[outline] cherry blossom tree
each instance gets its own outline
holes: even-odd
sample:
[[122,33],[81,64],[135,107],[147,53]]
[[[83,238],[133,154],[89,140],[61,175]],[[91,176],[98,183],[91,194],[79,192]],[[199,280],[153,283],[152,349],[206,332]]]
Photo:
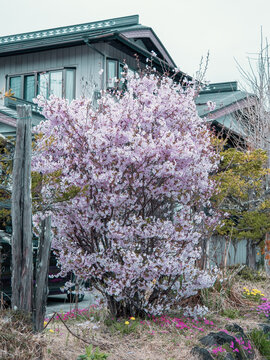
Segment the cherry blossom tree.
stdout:
[[180,304],[182,300],[195,294],[200,289],[212,286],[214,275],[197,269],[196,262],[200,257],[199,240],[217,220],[217,216],[209,211],[210,199],[215,191],[215,184],[208,175],[217,168],[218,157],[211,144],[211,133],[201,118],[197,115],[192,88],[184,89],[169,78],[148,74],[129,78],[127,88],[124,93],[103,95],[97,108],[91,107],[91,101],[83,98],[70,102],[52,97],[47,101],[41,98],[37,100],[46,119],[36,128],[37,142],[33,160],[33,168],[42,178],[36,221],[51,213],[54,231],[53,246],[57,253],[63,274],[72,271],[80,278],[90,280],[91,286],[101,292],[107,300],[111,313],[116,316],[158,314]]

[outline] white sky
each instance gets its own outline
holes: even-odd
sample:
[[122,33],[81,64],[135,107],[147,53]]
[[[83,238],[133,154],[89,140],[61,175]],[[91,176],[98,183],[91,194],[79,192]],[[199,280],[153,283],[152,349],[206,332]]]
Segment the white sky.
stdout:
[[129,0],[47,0],[43,1],[33,0],[0,0],[1,9],[0,26],[0,36],[94,21],[123,16],[139,14],[140,24],[152,27],[180,69],[194,76],[199,67],[201,56],[206,56],[208,49],[210,53],[210,60],[206,76],[207,80],[214,82],[228,81],[241,79],[234,58],[238,60],[242,65],[247,66],[246,57],[257,52],[260,46],[260,30],[262,25],[264,36],[270,38],[270,0]]

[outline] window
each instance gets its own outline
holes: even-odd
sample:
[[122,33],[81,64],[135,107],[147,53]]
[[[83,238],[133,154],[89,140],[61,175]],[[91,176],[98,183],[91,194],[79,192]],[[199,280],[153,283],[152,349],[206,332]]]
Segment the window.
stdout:
[[70,100],[74,99],[75,95],[75,70],[73,69],[66,69],[65,72],[65,97],[69,100]]
[[8,89],[11,89],[15,97],[31,102],[37,95],[41,95],[47,98],[52,94],[58,97],[65,98],[71,101],[75,96],[75,68],[63,68],[61,69],[17,75],[9,75],[8,78],[7,85]]
[[10,80],[10,84],[9,88],[11,88],[13,90],[14,96],[19,97],[20,99],[22,91],[21,86],[21,76],[17,76],[15,77],[11,77]]
[[107,88],[113,88],[115,87],[117,83],[117,79],[119,78],[118,63],[119,65],[118,61],[109,59],[107,61]]
[[[24,97],[27,101],[31,102],[32,100],[35,96],[35,76],[33,75],[29,75],[24,77]],[[12,86],[11,87],[13,90]]]
[[63,75],[61,71],[54,71],[49,73],[50,77],[49,81],[50,85],[50,95],[52,94],[58,97],[62,97],[63,89]]
[[[115,88],[122,89],[124,83],[120,81],[123,76],[124,68],[124,64],[119,62],[118,60],[111,59],[107,59],[107,85],[107,89],[110,89]],[[134,74],[136,72],[133,70],[128,68],[128,75]]]
[[38,87],[37,91],[37,95],[41,95],[48,99],[49,95],[49,73],[39,73],[38,76],[38,81],[37,85]]

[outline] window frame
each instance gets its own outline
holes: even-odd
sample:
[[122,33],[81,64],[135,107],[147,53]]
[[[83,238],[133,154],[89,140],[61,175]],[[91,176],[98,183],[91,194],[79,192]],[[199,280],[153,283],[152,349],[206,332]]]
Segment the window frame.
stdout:
[[[63,92],[66,96],[66,91],[67,87],[66,82],[67,84],[67,70],[73,70],[73,87],[72,91],[73,95],[73,99],[77,98],[76,97],[76,71],[77,71],[76,67],[69,66],[71,67],[64,67],[63,70]],[[73,100],[68,100],[71,101]]]
[[[110,57],[107,57],[106,60],[106,89],[108,90],[112,90],[116,88],[122,88],[123,85],[120,84],[122,76],[121,75],[124,69],[125,63],[121,61],[118,59]],[[114,86],[108,86],[109,81],[108,76],[108,63],[109,61],[113,61],[116,62],[116,78],[117,80]],[[134,69],[130,68],[127,68],[135,74],[136,72]]]
[[7,87],[5,88],[9,90],[11,87],[10,88],[11,79],[14,78],[19,77],[21,78],[20,82],[21,80],[20,89],[20,93],[23,94],[23,89],[24,83],[23,78],[21,74],[13,74],[15,75],[11,75],[8,79],[7,77],[7,85],[9,86],[5,86]]
[[73,86],[72,91],[73,95],[73,99],[75,99],[76,95],[76,70],[77,70],[76,66],[63,66],[65,67],[60,67],[43,70],[24,72],[11,74],[7,74],[6,77],[6,88],[8,92],[11,88],[10,86],[11,78],[17,77],[21,77],[21,88],[20,86],[21,95],[20,99],[27,101],[25,98],[25,78],[28,76],[34,75],[35,79],[34,91],[35,95],[34,97],[37,97],[38,93],[38,86],[39,82],[38,80],[39,74],[43,74],[48,73],[49,75],[48,92],[48,96],[50,96],[51,89],[49,88],[51,87],[50,80],[50,74],[53,72],[61,71],[62,73],[62,87],[61,91],[62,95],[62,98],[66,98],[66,91],[67,87],[66,82],[67,70],[72,70],[73,72]]
[[112,89],[114,89],[116,85],[114,83],[114,86],[109,86],[109,62],[115,62],[116,78],[117,79],[119,79],[119,60],[114,58],[111,58],[107,57],[106,60],[106,88],[107,90]]
[[[22,99],[27,100],[25,101],[30,101],[25,99],[26,89],[26,80],[25,82],[26,77],[30,76],[34,76],[34,97],[36,97],[37,78],[35,73],[31,73],[33,74],[29,74],[21,75],[22,80],[21,81],[21,89]],[[10,82],[9,83],[10,85]]]

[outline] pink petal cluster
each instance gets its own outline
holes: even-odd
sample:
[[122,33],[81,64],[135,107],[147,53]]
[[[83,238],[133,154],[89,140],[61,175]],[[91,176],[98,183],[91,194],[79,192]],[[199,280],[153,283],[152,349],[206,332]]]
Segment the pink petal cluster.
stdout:
[[[94,108],[89,100],[83,98],[70,102],[53,97],[46,101],[40,97],[37,101],[46,119],[35,130],[43,135],[38,139],[33,162],[33,168],[44,175],[42,194],[46,212],[36,215],[37,220],[50,212],[54,229],[53,247],[57,251],[63,274],[72,271],[81,278],[86,279],[109,300],[130,306],[134,315],[139,309],[147,313],[159,314],[178,304],[180,300],[195,294],[200,289],[212,286],[214,279],[212,275],[198,269],[195,264],[200,257],[199,240],[206,235],[207,228],[215,225],[217,218],[214,214],[207,216],[204,210],[210,206],[210,199],[215,189],[215,185],[208,175],[216,169],[218,160],[211,143],[211,132],[197,113],[193,98],[193,89],[184,90],[167,77],[158,78],[156,74],[129,79],[127,92],[120,95],[105,94],[99,102],[98,108]],[[65,201],[57,201],[57,195],[69,192],[72,186],[76,188],[76,195]],[[52,173],[57,174],[57,179],[50,177]]]
[[269,300],[266,298],[261,298],[261,301],[262,303],[256,307],[258,308],[256,309],[259,314],[264,314],[268,319],[270,316],[270,300]]
[[226,352],[226,349],[222,348],[222,346],[219,346],[212,349],[212,351],[213,354],[218,354],[219,353]]

